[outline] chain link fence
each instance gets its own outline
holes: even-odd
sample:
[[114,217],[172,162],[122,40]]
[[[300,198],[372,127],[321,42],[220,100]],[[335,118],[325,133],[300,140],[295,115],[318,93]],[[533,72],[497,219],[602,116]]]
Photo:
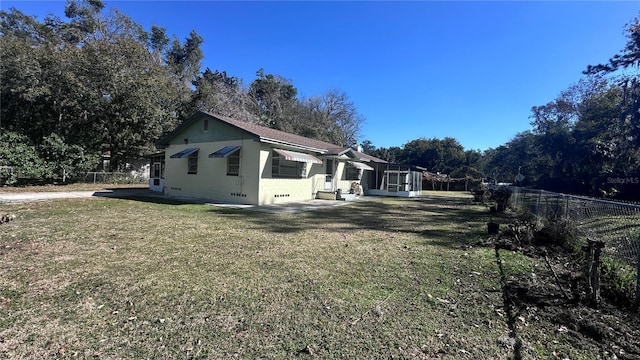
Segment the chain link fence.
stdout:
[[83,176],[82,176],[76,181],[87,183],[112,184],[131,184],[144,183],[148,181],[148,177],[132,171],[133,172],[88,172]]
[[614,261],[624,271],[635,279],[635,300],[637,306],[640,302],[640,205],[631,203],[617,202],[536,190],[514,187],[511,198],[512,207],[518,210],[528,210],[534,215],[538,221],[543,223],[552,219],[564,218],[570,221],[577,227],[580,244],[585,246],[588,240],[601,241],[605,244],[602,253],[603,259],[607,258]]

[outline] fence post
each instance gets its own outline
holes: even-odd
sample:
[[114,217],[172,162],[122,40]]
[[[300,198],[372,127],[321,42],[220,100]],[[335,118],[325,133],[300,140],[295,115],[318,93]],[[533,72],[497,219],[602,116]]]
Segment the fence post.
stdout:
[[588,239],[586,248],[587,254],[587,284],[588,300],[590,305],[597,308],[600,301],[600,282],[601,260],[601,253],[602,249],[605,245],[603,241],[596,241]]
[[592,276],[592,282],[594,290],[592,297],[593,304],[598,307],[600,300],[600,283],[601,261],[601,253],[603,246],[604,248],[604,243],[600,241],[594,243],[594,256],[593,260],[594,266]]
[[636,263],[637,267],[637,276],[636,274],[637,280],[636,289],[635,300],[635,304],[636,308],[640,307],[640,237],[639,235],[638,240],[637,259]]

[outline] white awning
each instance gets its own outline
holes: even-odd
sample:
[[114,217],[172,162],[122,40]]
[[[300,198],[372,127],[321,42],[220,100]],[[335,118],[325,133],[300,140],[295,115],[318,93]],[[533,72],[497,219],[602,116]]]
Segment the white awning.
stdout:
[[309,163],[322,164],[322,160],[317,158],[312,155],[288,150],[278,149],[272,149],[277,153],[284,157],[286,160],[300,162]]
[[213,153],[209,154],[208,158],[226,158],[230,156],[230,155],[234,153],[242,147],[240,146],[226,146],[222,148]]
[[356,162],[352,161],[348,161],[349,164],[356,168],[360,170],[369,170],[373,171],[375,169],[370,166],[363,163]]
[[198,149],[200,148],[187,148],[177,153],[170,156],[170,158],[185,158],[194,153],[200,150]]

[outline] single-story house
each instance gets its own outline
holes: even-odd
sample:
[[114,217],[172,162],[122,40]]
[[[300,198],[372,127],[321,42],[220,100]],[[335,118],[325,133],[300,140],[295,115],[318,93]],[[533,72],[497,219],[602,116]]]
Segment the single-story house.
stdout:
[[[165,151],[150,156],[151,160],[150,188],[172,196],[188,196],[234,203],[261,205],[277,203],[304,201],[319,198],[337,199],[348,194],[361,195],[371,194],[373,189],[386,190],[390,184],[421,190],[421,184],[406,185],[406,180],[397,180],[386,161],[366,154],[349,147],[344,147],[250,123],[199,111],[158,142],[157,146]],[[396,194],[399,189],[391,187]]]

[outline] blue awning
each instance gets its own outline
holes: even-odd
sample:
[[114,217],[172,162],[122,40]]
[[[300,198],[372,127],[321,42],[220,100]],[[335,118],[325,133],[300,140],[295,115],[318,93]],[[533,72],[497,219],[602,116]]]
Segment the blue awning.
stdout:
[[200,148],[187,148],[177,153],[170,156],[170,158],[185,158],[194,153],[200,150],[198,149]]
[[209,154],[208,158],[226,158],[237,151],[242,147],[240,146],[226,146],[222,148],[213,153]]

